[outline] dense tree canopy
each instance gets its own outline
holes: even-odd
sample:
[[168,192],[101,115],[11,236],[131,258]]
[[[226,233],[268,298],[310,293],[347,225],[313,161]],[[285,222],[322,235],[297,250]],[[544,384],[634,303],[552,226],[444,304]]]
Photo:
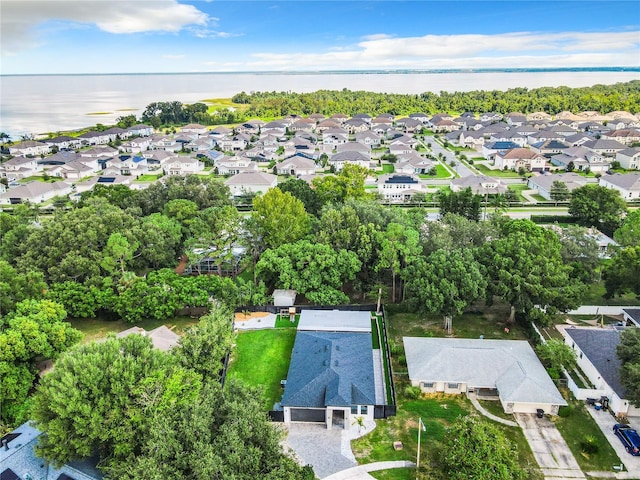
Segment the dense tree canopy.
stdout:
[[263,195],[254,198],[252,215],[261,231],[261,237],[263,242],[267,247],[274,248],[287,243],[294,243],[304,237],[310,230],[311,226],[309,216],[305,210],[303,202],[298,199],[288,192],[283,192],[277,188],[273,188]]
[[623,215],[627,209],[626,204],[619,191],[594,184],[589,184],[576,189],[572,192],[569,207],[569,213],[576,218],[581,225],[597,227],[609,235],[619,226]]
[[636,294],[640,299],[640,245],[633,247],[627,247],[617,252],[611,262],[606,265],[603,272],[603,276],[605,281],[606,295],[608,298],[630,292]]
[[627,391],[626,399],[627,397],[635,407],[640,407],[640,329],[634,328],[628,328],[621,333],[620,342],[617,349],[617,353],[622,365],[620,373],[622,383]]
[[629,212],[622,222],[621,226],[614,233],[614,238],[621,246],[636,246],[640,245],[640,210],[636,210]]

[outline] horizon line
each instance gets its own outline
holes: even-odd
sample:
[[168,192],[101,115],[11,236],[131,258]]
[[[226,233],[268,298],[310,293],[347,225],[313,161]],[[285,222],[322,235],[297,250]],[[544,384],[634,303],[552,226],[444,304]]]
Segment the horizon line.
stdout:
[[433,74],[446,73],[487,73],[498,72],[507,73],[530,72],[587,72],[591,71],[630,72],[640,72],[640,66],[607,66],[605,67],[528,67],[514,68],[506,67],[464,68],[403,69],[351,69],[293,70],[257,70],[235,71],[211,71],[141,72],[127,72],[61,73],[22,73],[0,74],[0,77],[43,76],[107,76],[130,75],[212,75],[219,74],[288,75],[333,74],[418,74],[429,73]]

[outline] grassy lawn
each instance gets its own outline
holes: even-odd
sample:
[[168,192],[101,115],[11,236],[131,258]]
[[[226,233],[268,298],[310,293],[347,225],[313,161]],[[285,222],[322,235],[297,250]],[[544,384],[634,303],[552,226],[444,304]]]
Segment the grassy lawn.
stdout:
[[140,176],[134,181],[137,182],[149,182],[154,181],[163,176],[162,174],[154,175],[149,174],[145,174]]
[[522,191],[527,190],[528,190],[528,186],[525,184],[509,184],[507,189],[514,191],[516,195],[518,201],[526,201],[526,200],[522,195]]
[[50,176],[45,177],[43,176],[30,176],[19,180],[18,183],[23,184],[25,184],[33,181],[37,181],[47,183],[52,183],[64,180],[60,177]]
[[635,306],[640,305],[640,301],[634,294],[630,293],[612,298],[608,299],[604,298],[605,291],[604,282],[600,282],[594,283],[587,286],[582,303],[584,305],[606,305]]
[[[251,106],[247,104],[237,104],[233,102],[230,98],[214,98],[210,99],[205,99],[200,101],[208,105],[208,113],[210,114],[216,111],[232,108],[239,111],[243,111],[248,109]],[[215,129],[215,126],[211,127]]]
[[[352,449],[357,460],[361,464],[379,461],[396,460],[416,461],[418,418],[422,418],[426,428],[421,437],[421,469],[426,468],[419,478],[432,478],[429,472],[437,468],[446,428],[459,417],[475,411],[469,401],[463,396],[438,394],[426,396],[416,400],[401,398],[398,405],[398,414],[394,417],[378,421],[375,430],[352,442]],[[498,425],[508,438],[517,445],[520,465],[527,470],[529,479],[540,480],[542,476],[524,436],[519,428]],[[371,473],[376,478],[382,480],[407,480],[416,478],[415,469],[404,468]],[[393,449],[393,442],[400,440],[403,444],[403,449],[398,451]]]
[[393,173],[394,171],[394,165],[389,163],[383,163],[382,166],[382,173],[384,174]]
[[419,174],[418,176],[422,179],[444,179],[451,178],[452,176],[450,172],[442,165],[436,162],[435,166],[436,170],[436,174],[435,176],[426,174]]
[[489,169],[485,165],[481,164],[474,164],[475,167],[483,174],[494,177],[509,178],[518,178],[521,176],[517,173],[509,170],[505,171],[496,169],[496,170]]
[[[620,460],[604,435],[586,410],[584,404],[573,399],[568,400],[570,407],[561,407],[571,412],[566,418],[558,417],[554,421],[558,429],[566,441],[577,461],[583,471],[611,471],[611,466],[620,464]],[[587,437],[593,437],[599,448],[596,453],[587,454],[582,451],[581,445]],[[567,399],[567,393],[563,392],[563,393]]]
[[294,323],[290,321],[289,317],[278,315],[276,317],[275,328],[297,328],[299,321],[300,317],[299,313],[298,315],[295,315]]
[[[505,325],[509,312],[509,306],[502,304],[495,304],[484,312],[469,312],[453,319],[453,336],[457,338],[479,338],[481,334],[487,339],[501,339],[520,340],[527,339],[526,332],[517,324],[509,326],[509,334],[504,331]],[[389,314],[388,321],[389,335],[396,342],[401,342],[403,336],[425,336],[442,337],[446,336],[446,331],[442,328],[443,322],[442,317],[435,315],[420,315],[412,313]]]
[[117,333],[132,327],[137,326],[149,331],[162,325],[166,325],[170,328],[173,328],[176,333],[182,333],[189,326],[195,324],[198,320],[188,316],[182,317],[175,317],[170,320],[165,322],[156,320],[140,320],[133,324],[120,320],[108,320],[99,318],[81,319],[71,319],[67,320],[75,328],[79,330],[84,334],[83,343],[87,343],[93,340],[103,338],[110,332]]
[[238,378],[254,386],[259,385],[263,387],[263,404],[265,412],[272,409],[275,402],[280,401],[282,394],[281,380],[287,377],[290,360],[296,333],[296,328],[284,328],[282,329],[268,329],[239,333],[236,340],[236,347],[232,355],[228,373],[229,378]]

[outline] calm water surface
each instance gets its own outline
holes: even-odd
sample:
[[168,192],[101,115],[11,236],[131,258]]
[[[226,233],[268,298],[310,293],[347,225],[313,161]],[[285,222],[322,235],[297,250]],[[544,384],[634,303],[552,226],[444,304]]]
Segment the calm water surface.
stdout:
[[118,116],[129,114],[139,115],[150,102],[178,100],[184,103],[191,103],[209,98],[227,98],[242,91],[283,91],[310,92],[322,89],[349,89],[391,93],[414,94],[425,92],[484,90],[504,90],[517,87],[567,86],[576,87],[624,82],[640,78],[640,72],[599,71],[593,72],[537,72],[412,73],[383,73],[289,74],[267,73],[101,75],[39,76],[0,76],[0,131],[9,133],[15,139],[24,134],[39,134],[81,128],[98,123],[112,124]]

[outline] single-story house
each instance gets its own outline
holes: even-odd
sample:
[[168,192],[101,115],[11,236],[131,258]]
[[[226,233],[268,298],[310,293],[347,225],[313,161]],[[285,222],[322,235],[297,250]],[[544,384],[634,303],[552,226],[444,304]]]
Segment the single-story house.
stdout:
[[569,192],[586,185],[586,178],[573,172],[555,175],[548,174],[544,175],[533,176],[528,179],[528,188],[539,191],[537,193],[547,200],[552,200],[551,195],[551,190],[554,182],[557,181],[566,185]]
[[68,462],[58,468],[36,454],[35,448],[42,432],[27,421],[11,432],[3,436],[0,445],[4,445],[0,450],[0,480],[25,480],[29,479],[36,480],[98,480],[104,477],[96,468],[97,459],[93,460],[89,459],[81,461],[77,460]]
[[225,181],[225,183],[230,189],[232,196],[238,196],[250,193],[264,193],[271,188],[277,186],[277,177],[278,176],[258,171],[252,172],[242,172],[235,175]]
[[313,175],[316,171],[316,165],[315,161],[301,155],[296,154],[290,158],[286,159],[275,167],[276,171],[279,175],[290,175],[294,176]]
[[478,175],[476,176],[471,176],[456,178],[450,181],[450,187],[452,191],[457,192],[470,188],[474,194],[483,195],[490,195],[505,194],[508,190],[508,186],[503,183],[497,178],[484,175]]
[[281,402],[285,423],[296,422],[309,422],[324,423],[328,429],[335,428],[349,429],[359,416],[367,420],[373,420],[376,405],[386,405],[383,368],[379,349],[374,355],[371,330],[371,313],[333,310],[302,310],[292,353],[290,365]]
[[485,396],[493,396],[500,401],[505,413],[536,413],[537,409],[542,409],[545,413],[556,415],[560,406],[566,406],[566,402],[527,341],[445,338],[403,337],[409,376],[412,385],[417,386],[425,393],[443,392],[450,394],[467,394],[472,393]]
[[0,194],[0,205],[13,205],[28,202],[35,204],[39,204],[58,196],[66,196],[73,192],[70,184],[63,181],[49,183],[34,181],[29,183],[12,188],[7,189],[4,193]]
[[576,351],[578,365],[595,388],[596,393],[588,395],[592,397],[605,396],[609,398],[610,409],[617,415],[640,416],[640,408],[632,406],[626,398],[626,391],[622,384],[620,374],[621,363],[616,351],[620,341],[620,330],[612,328],[582,327],[561,328],[566,344]]
[[634,172],[632,173],[620,174],[618,173],[601,176],[599,180],[599,185],[603,186],[609,189],[618,190],[622,198],[626,200],[640,199],[640,172]]
[[140,327],[135,326],[121,332],[116,335],[117,338],[123,338],[132,334],[139,334],[150,338],[153,344],[154,348],[164,351],[168,351],[175,347],[179,342],[181,336],[177,334],[164,325],[162,325],[152,330],[148,331]]
[[371,160],[369,156],[357,151],[345,151],[332,155],[329,160],[329,164],[333,166],[336,171],[341,171],[345,165],[349,164],[356,165],[369,169],[371,165]]

